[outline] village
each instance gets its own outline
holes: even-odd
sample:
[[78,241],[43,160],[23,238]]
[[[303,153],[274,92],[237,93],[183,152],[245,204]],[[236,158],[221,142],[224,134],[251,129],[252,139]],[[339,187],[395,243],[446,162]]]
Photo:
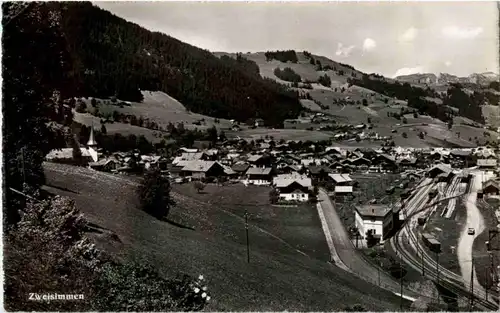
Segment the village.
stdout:
[[[85,166],[93,170],[124,175],[140,175],[148,170],[159,169],[174,185],[191,184],[199,193],[209,184],[215,188],[230,184],[264,186],[269,188],[269,202],[274,205],[290,205],[304,203],[317,203],[319,190],[323,191],[337,203],[349,203],[356,200],[351,212],[343,212],[348,215],[344,226],[356,232],[351,235],[355,240],[373,238],[382,241],[397,228],[404,219],[400,213],[401,201],[409,197],[417,181],[429,176],[439,182],[451,183],[454,178],[464,176],[453,169],[472,168],[489,174],[483,180],[483,193],[499,195],[499,182],[491,178],[498,174],[497,157],[493,149],[483,147],[468,149],[383,147],[379,149],[365,148],[340,148],[332,144],[323,148],[319,145],[301,146],[292,141],[276,143],[270,139],[257,140],[251,148],[244,139],[228,139],[214,143],[207,141],[195,141],[194,147],[178,149],[171,158],[160,155],[141,155],[138,151],[118,152],[110,154],[104,153],[95,139],[92,128],[86,147],[80,147]],[[386,175],[392,175],[400,178],[385,187],[385,193],[362,198],[354,196],[367,193],[367,186],[360,187],[357,177],[364,181],[365,176],[373,177],[368,184],[376,183],[378,178]],[[49,162],[71,163],[73,155],[72,147],[52,151],[46,158]],[[377,197],[386,199],[388,195],[398,195],[390,201],[380,201]]]

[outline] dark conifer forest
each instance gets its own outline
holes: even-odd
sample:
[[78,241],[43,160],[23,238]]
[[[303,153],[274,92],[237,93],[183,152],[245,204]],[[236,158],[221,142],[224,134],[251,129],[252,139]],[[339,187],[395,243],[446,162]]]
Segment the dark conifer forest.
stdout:
[[61,11],[61,29],[67,44],[72,71],[75,95],[106,98],[112,96],[122,100],[141,101],[142,97],[140,90],[163,91],[180,101],[191,111],[221,118],[231,118],[242,121],[258,116],[263,118],[268,125],[280,125],[284,119],[296,117],[301,109],[297,93],[275,82],[263,79],[258,74],[258,68],[255,64],[239,56],[235,59],[225,57],[219,59],[209,52],[182,42],[165,34],[149,31],[137,25],[124,20],[87,2],[58,3]]

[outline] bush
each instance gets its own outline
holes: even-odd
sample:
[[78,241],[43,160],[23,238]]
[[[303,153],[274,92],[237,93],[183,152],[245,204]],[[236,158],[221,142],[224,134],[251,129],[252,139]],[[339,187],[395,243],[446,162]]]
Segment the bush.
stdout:
[[197,181],[194,183],[194,187],[197,191],[199,194],[203,189],[204,191],[205,185],[205,184],[199,181]]
[[408,136],[406,132],[403,132],[402,135],[402,137],[406,139],[407,137],[408,139]]
[[279,194],[277,190],[273,188],[269,193],[269,199],[271,204],[277,204],[279,199]]

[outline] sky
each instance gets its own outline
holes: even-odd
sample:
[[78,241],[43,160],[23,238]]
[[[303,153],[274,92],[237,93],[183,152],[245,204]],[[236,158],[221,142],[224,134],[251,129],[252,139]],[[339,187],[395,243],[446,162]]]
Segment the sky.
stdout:
[[499,56],[498,11],[496,2],[290,2],[283,3],[259,2],[164,2],[93,2],[98,6],[119,16],[153,31],[159,31],[198,47],[214,52],[253,52],[292,49],[299,51],[306,50],[314,54],[325,56],[333,60],[349,64],[366,73],[377,73],[388,77],[417,73],[447,73],[461,76],[490,71],[498,73]]

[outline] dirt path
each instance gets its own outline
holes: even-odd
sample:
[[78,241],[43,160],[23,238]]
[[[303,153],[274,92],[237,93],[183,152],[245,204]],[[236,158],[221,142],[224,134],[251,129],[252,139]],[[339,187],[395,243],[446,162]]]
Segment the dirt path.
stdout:
[[[470,193],[467,196],[465,202],[467,213],[467,217],[465,225],[461,233],[457,249],[458,259],[462,276],[467,285],[470,285],[471,281],[472,255],[472,249],[475,238],[484,230],[484,219],[476,205],[477,192],[481,187],[481,176],[474,172]],[[477,280],[477,275],[474,275],[474,289],[479,288],[483,293],[484,291],[482,287]],[[475,230],[475,235],[468,235],[468,228],[473,227]]]

